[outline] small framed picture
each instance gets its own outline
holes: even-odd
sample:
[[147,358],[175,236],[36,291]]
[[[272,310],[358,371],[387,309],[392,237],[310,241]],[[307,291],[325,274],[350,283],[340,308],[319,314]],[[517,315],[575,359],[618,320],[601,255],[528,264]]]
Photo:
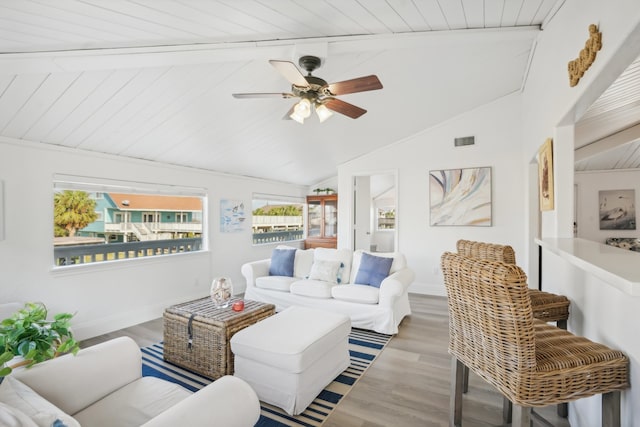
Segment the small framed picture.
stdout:
[[554,210],[554,182],[553,159],[553,150],[552,139],[548,138],[539,150],[538,155],[539,188],[539,196],[540,210],[545,211]]
[[599,220],[600,230],[636,230],[635,203],[635,189],[629,189],[627,190],[605,190],[599,191]]

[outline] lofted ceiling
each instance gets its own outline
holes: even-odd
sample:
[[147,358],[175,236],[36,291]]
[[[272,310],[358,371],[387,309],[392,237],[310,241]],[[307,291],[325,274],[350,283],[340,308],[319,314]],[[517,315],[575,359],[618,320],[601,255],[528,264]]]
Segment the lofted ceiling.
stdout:
[[575,129],[576,147],[575,160],[575,171],[626,169],[640,169],[640,57],[633,62],[599,98],[588,109],[576,124]]
[[[554,16],[564,0],[268,0],[0,0],[0,136],[309,186],[337,174],[337,165],[405,138],[459,114],[521,89],[533,43],[541,27]],[[302,125],[283,118],[295,99],[234,99],[232,92],[290,92],[290,83],[269,64],[268,59],[294,61],[308,53],[322,58],[322,66],[312,73],[331,83],[373,74],[379,77],[384,89],[340,96],[344,100],[369,111],[356,120],[337,114],[322,124],[313,116]]]

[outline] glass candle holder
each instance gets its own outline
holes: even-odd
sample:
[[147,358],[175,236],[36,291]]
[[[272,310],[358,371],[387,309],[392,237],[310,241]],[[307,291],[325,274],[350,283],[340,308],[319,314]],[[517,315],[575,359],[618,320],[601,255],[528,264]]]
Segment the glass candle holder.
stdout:
[[210,296],[216,308],[224,308],[228,307],[233,294],[233,285],[231,279],[227,277],[220,277],[213,279],[210,291]]

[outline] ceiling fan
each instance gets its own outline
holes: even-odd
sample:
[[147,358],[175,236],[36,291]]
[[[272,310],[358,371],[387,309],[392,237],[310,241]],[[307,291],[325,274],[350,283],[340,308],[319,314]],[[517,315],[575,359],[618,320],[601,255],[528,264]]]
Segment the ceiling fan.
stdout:
[[335,97],[339,95],[382,89],[382,85],[377,76],[371,75],[329,84],[324,80],[310,74],[321,65],[321,59],[315,56],[302,56],[299,60],[299,65],[308,72],[307,76],[303,75],[292,61],[270,60],[269,63],[277,69],[291,84],[291,92],[275,93],[233,93],[234,98],[270,98],[274,97],[289,98],[297,97],[301,99],[287,112],[284,119],[292,119],[302,124],[311,114],[314,108],[321,123],[328,118],[335,112],[342,114],[353,119],[360,117],[368,111]]

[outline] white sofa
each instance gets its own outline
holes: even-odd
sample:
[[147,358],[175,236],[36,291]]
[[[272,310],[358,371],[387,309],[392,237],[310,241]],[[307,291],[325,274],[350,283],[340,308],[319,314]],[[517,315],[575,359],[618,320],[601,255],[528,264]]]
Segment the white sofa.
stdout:
[[[379,288],[354,283],[360,266],[364,251],[358,250],[317,248],[304,250],[284,247],[275,248],[296,250],[293,277],[269,275],[271,259],[265,259],[244,264],[241,271],[246,280],[245,298],[275,304],[278,312],[290,306],[298,305],[340,313],[349,316],[353,327],[367,329],[386,334],[396,334],[400,323],[404,317],[411,314],[407,290],[415,277],[413,271],[407,267],[405,256],[400,253],[368,253],[373,256],[393,259],[388,276],[381,283]],[[339,261],[343,264],[339,283],[308,278],[316,261]]]
[[81,350],[76,356],[67,355],[38,364],[28,369],[17,369],[0,384],[0,425],[12,427],[58,426],[60,421],[67,427],[113,427],[142,426],[146,427],[199,426],[250,427],[257,422],[261,410],[256,393],[245,381],[231,376],[222,377],[194,394],[176,384],[158,378],[141,376],[142,358],[138,345],[129,337],[121,337]]

